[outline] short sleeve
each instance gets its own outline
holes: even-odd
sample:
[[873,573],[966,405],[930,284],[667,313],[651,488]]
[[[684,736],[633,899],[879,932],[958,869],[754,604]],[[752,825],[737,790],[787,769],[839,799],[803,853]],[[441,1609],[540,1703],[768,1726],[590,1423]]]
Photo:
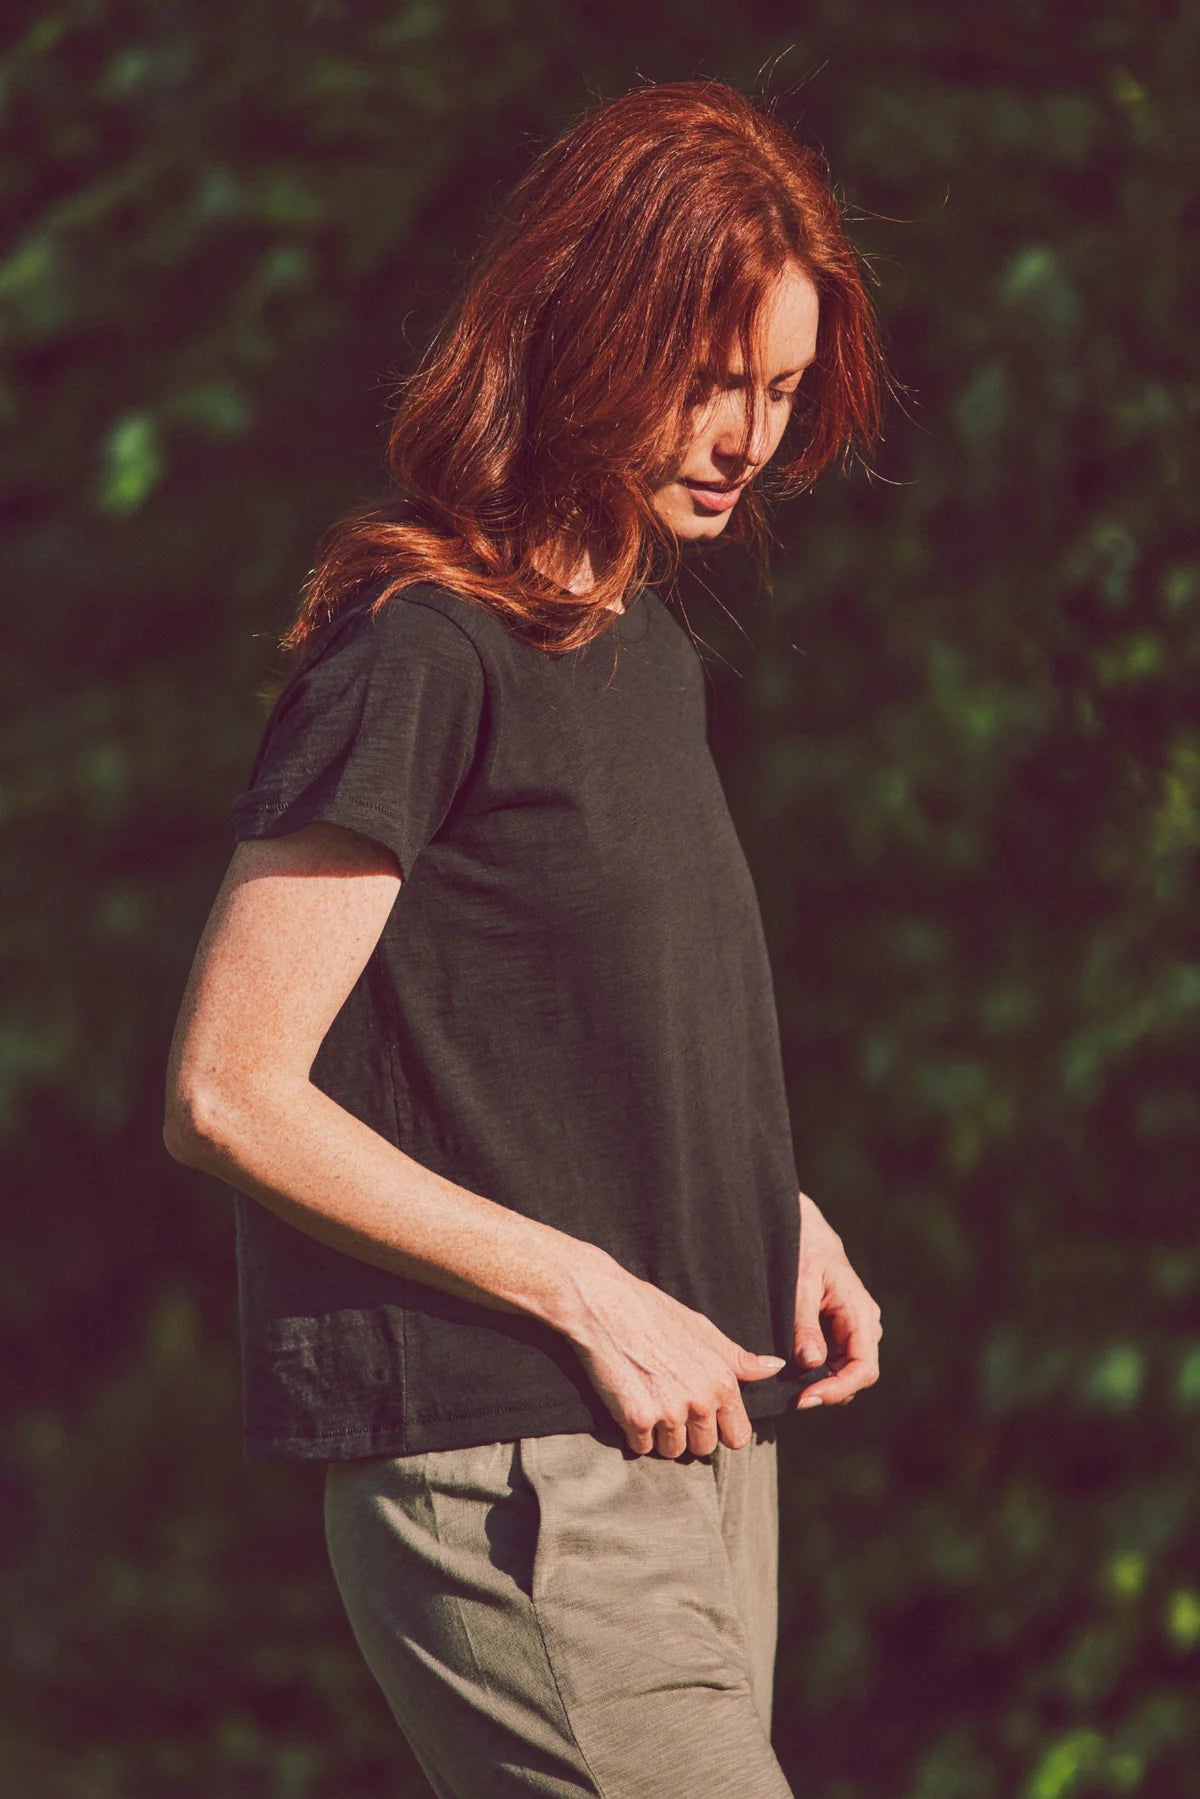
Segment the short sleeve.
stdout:
[[235,839],[277,837],[319,820],[349,827],[391,849],[406,880],[417,856],[440,828],[470,772],[479,747],[486,683],[479,655],[468,633],[440,610],[401,595],[392,596],[375,616],[361,602],[333,621],[314,656],[289,678],[264,726],[247,786],[231,803]]

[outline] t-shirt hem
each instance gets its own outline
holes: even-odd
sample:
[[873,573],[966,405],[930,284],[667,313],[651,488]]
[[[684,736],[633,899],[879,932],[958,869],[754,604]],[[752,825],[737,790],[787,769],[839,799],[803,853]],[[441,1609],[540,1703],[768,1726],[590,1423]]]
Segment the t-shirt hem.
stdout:
[[253,805],[235,806],[233,810],[234,836],[239,841],[264,839],[292,833],[312,823],[328,823],[348,828],[381,844],[395,856],[403,879],[409,877],[414,853],[403,823],[383,808],[361,803],[350,803],[335,796],[302,801],[260,802]]
[[243,1436],[246,1461],[279,1461],[344,1460],[383,1455],[394,1456],[527,1436],[597,1430],[597,1420],[583,1403],[555,1403],[508,1408],[493,1413],[475,1413],[467,1417],[441,1417],[399,1420],[392,1424],[348,1426],[338,1432],[309,1435],[284,1435],[247,1431]]
[[[527,1437],[583,1432],[617,1442],[625,1440],[607,1413],[602,1421],[582,1402],[555,1402],[467,1416],[406,1420],[386,1425],[351,1425],[336,1432],[305,1435],[249,1431],[243,1433],[243,1452],[246,1462],[285,1462],[340,1461],[382,1456],[393,1457]],[[794,1378],[743,1385],[742,1394],[747,1416],[754,1422],[783,1414],[793,1403],[805,1383]]]

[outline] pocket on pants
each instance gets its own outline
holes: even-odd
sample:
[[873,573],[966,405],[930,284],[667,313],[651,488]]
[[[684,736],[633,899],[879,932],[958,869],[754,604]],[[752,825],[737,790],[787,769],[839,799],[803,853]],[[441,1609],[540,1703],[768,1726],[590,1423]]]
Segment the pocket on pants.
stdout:
[[714,1528],[711,1466],[638,1456],[585,1435],[523,1439],[520,1464],[538,1500],[539,1515],[532,1569],[532,1596],[568,1705],[606,1705],[613,1696],[688,1686],[739,1688],[749,1679],[745,1646],[719,1527]]

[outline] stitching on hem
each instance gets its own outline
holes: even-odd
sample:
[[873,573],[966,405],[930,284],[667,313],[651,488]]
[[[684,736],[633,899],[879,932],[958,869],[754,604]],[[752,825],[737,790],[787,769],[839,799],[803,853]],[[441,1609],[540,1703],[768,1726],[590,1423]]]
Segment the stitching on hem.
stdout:
[[[260,806],[240,814],[238,822],[251,822],[270,819],[290,810],[302,811],[306,805],[321,802],[305,802],[297,800],[287,800],[272,806]],[[394,823],[398,822],[391,810],[366,801],[356,801],[351,804],[338,802],[348,812],[358,811],[387,819]]]
[[417,1423],[434,1423],[466,1421],[480,1417],[503,1416],[517,1412],[533,1412],[557,1408],[565,1411],[573,1403],[556,1398],[551,1400],[505,1402],[497,1406],[490,1406],[471,1411],[458,1411],[450,1413],[436,1411],[415,1413],[412,1420]]
[[[445,1414],[416,1413],[411,1420],[399,1420],[396,1425],[350,1425],[303,1435],[280,1436],[273,1431],[246,1433],[246,1442],[252,1446],[268,1449],[299,1448],[336,1439],[349,1441],[364,1436],[374,1437],[397,1429],[406,1436],[412,1425],[466,1422],[482,1417],[502,1418],[515,1412],[542,1413],[556,1409],[574,1414],[569,1402],[554,1400],[518,1403],[472,1412]],[[785,1410],[749,1416],[751,1424],[776,1422],[788,1415]],[[592,1432],[595,1427],[594,1420],[588,1425],[578,1427]],[[411,1453],[402,1449],[395,1453]]]
[[549,1401],[520,1403],[468,1413],[416,1415],[408,1424],[402,1420],[395,1425],[352,1424],[304,1435],[292,1434],[282,1437],[270,1431],[247,1433],[247,1442],[266,1447],[302,1446],[336,1439],[352,1439],[366,1435],[372,1436],[398,1429],[403,1432],[413,1423],[428,1424],[466,1422],[479,1417],[499,1417],[516,1412],[543,1412],[559,1408],[567,1415],[571,1402]]
[[390,1424],[351,1423],[330,1429],[304,1434],[291,1433],[282,1438],[278,1436],[278,1427],[265,1426],[262,1430],[255,1430],[249,1434],[253,1440],[261,1442],[283,1441],[299,1444],[329,1440],[335,1438],[373,1434],[404,1427],[400,1420],[397,1425]]

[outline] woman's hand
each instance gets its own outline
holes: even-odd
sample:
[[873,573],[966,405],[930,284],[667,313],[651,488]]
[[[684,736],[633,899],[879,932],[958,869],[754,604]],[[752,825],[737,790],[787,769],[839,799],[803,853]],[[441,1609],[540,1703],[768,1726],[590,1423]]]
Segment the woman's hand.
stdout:
[[807,1194],[799,1194],[801,1220],[793,1359],[802,1368],[816,1367],[827,1361],[833,1373],[809,1385],[795,1402],[795,1409],[850,1402],[857,1390],[873,1385],[879,1378],[878,1346],[882,1333],[880,1309],[850,1265],[841,1240]]
[[582,1304],[568,1332],[595,1387],[635,1453],[644,1454],[656,1447],[661,1455],[674,1459],[687,1449],[700,1456],[712,1453],[719,1440],[731,1448],[743,1448],[751,1441],[752,1430],[738,1382],[772,1377],[786,1364],[782,1357],[753,1354],[724,1335],[707,1317],[675,1299],[651,1283],[631,1275],[609,1256],[590,1264],[580,1285]]

